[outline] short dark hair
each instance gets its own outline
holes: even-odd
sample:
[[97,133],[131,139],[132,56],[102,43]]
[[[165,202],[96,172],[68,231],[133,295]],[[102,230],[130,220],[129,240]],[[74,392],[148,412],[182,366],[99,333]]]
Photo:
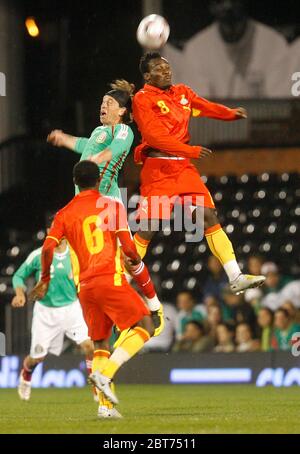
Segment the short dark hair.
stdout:
[[285,309],[281,307],[282,308],[278,308],[275,313],[276,314],[280,312],[284,314],[284,315],[288,320],[290,317],[290,316],[289,312]]
[[197,328],[200,332],[204,333],[204,325],[200,322],[195,320],[192,320],[188,321],[185,325],[186,328],[188,325],[192,325]]
[[227,322],[222,322],[217,325],[217,329],[220,326],[222,326],[226,328],[231,334],[234,334],[235,330],[235,325],[233,323]]
[[83,189],[95,187],[99,178],[100,174],[98,166],[93,161],[83,160],[76,164],[73,169],[73,176],[75,184],[79,186],[80,189]]
[[139,65],[139,69],[142,75],[143,75],[148,72],[149,72],[149,62],[154,59],[161,58],[162,58],[161,54],[158,52],[149,52],[147,53],[141,57]]

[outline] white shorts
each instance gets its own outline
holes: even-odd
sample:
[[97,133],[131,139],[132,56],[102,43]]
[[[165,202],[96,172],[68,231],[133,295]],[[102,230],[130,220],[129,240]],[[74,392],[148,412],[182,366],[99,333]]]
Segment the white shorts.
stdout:
[[36,359],[44,357],[49,353],[59,356],[63,347],[64,335],[73,340],[76,344],[80,344],[89,338],[87,325],[84,320],[82,310],[78,300],[73,303],[62,307],[48,307],[38,302],[35,303],[33,315],[31,334],[32,334],[31,343],[30,356]]

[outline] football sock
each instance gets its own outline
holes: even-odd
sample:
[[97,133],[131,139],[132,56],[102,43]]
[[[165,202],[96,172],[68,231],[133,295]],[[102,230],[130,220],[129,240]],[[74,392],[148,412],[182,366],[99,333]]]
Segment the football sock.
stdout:
[[142,259],[145,257],[149,243],[151,242],[148,240],[143,239],[138,233],[136,233],[133,238],[137,251],[141,258]]
[[[101,374],[108,361],[110,356],[110,351],[106,350],[99,349],[94,351],[94,354],[92,364],[92,372],[99,371]],[[99,398],[99,405],[104,406],[105,406],[110,409],[113,408],[113,404],[104,397],[103,393],[97,390]],[[113,390],[114,392],[114,388],[112,388]]]
[[232,244],[224,230],[222,228],[220,224],[214,225],[216,226],[211,227],[205,231],[205,236],[212,254],[217,258],[223,266],[226,273],[230,281],[234,281],[241,273],[241,271],[236,259]]
[[28,357],[26,357],[23,362],[23,366],[22,373],[23,379],[26,381],[31,381],[32,377],[32,374],[35,368],[36,368],[38,364],[32,365],[34,366],[29,366],[28,363]]
[[149,333],[144,329],[140,327],[136,327],[129,330],[126,336],[124,336],[123,340],[120,344],[112,354],[107,363],[105,368],[102,372],[102,374],[110,378],[112,378],[120,367],[131,358],[139,351],[141,350],[144,345],[150,338]]

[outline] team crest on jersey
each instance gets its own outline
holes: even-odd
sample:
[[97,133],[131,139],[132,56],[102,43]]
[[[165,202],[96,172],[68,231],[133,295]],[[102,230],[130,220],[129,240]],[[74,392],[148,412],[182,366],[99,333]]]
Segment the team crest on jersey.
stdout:
[[105,142],[105,141],[107,137],[107,134],[104,130],[96,139],[96,143],[100,144]]
[[182,95],[180,103],[184,106],[188,104],[189,104],[188,98],[187,100],[185,96],[186,95]]

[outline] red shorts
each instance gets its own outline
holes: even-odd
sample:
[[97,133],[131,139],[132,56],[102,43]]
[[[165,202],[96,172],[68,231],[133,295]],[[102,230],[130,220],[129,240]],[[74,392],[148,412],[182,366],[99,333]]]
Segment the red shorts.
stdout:
[[125,277],[121,286],[114,286],[112,276],[98,276],[86,282],[80,284],[79,298],[82,308],[85,321],[88,327],[89,335],[93,341],[102,340],[109,338],[111,333],[112,326],[115,324],[121,330],[127,329],[134,325],[146,315],[150,314],[149,310],[143,300],[138,294],[127,282]]
[[175,204],[198,206],[210,208],[215,208],[212,196],[203,182],[196,168],[191,164],[189,159],[173,160],[175,159],[150,158],[146,158],[141,174],[141,182],[140,191],[142,198],[138,213],[138,218],[143,219],[169,219]]

